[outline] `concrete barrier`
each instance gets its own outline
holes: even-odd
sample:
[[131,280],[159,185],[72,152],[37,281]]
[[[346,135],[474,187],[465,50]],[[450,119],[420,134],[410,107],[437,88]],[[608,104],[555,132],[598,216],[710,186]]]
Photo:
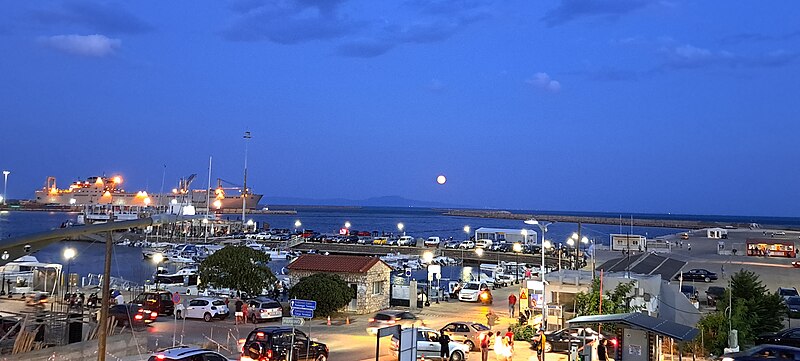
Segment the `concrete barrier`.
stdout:
[[[52,361],[68,361],[91,360],[97,359],[98,340],[92,340],[56,347],[51,347],[22,354],[12,355],[4,355],[0,356],[0,360]],[[123,357],[134,355],[138,355],[141,349],[142,354],[146,354],[147,338],[143,336],[141,337],[132,337],[128,334],[110,336],[107,340],[107,360],[117,360]]]

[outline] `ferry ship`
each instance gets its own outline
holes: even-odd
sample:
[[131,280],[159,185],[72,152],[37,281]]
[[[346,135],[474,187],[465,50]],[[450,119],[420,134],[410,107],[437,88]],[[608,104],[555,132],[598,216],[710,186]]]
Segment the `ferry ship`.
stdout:
[[[89,177],[84,181],[75,181],[65,189],[58,189],[55,177],[48,177],[44,187],[35,192],[34,202],[39,204],[72,206],[103,205],[148,207],[149,206],[168,206],[172,201],[190,204],[197,208],[206,208],[209,201],[208,208],[213,211],[223,211],[227,209],[256,209],[263,195],[252,193],[249,188],[223,187],[223,180],[218,179],[217,189],[207,190],[193,190],[189,188],[195,174],[181,179],[178,187],[173,189],[171,193],[150,195],[146,191],[130,192],[125,191],[122,187],[123,180],[121,176],[106,177],[102,176]],[[239,193],[232,196],[225,192],[232,193]]]

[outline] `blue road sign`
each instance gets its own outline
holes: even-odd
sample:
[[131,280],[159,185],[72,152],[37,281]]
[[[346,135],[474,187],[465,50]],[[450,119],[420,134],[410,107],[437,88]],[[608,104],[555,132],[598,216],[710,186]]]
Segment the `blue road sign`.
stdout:
[[308,318],[313,318],[314,314],[313,310],[304,308],[292,308],[291,311],[291,316],[295,317]]
[[407,277],[411,277],[412,272],[411,271],[410,269],[406,269],[405,272],[405,276]]
[[299,308],[311,310],[315,310],[316,308],[316,301],[310,300],[291,299],[293,300],[290,300],[290,307],[293,308]]

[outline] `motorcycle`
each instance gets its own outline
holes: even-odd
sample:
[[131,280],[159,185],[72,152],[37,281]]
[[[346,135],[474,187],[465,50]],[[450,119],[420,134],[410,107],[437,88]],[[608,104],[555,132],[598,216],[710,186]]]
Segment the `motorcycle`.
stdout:
[[481,304],[487,305],[491,305],[493,302],[493,297],[490,291],[488,289],[480,292],[479,297]]

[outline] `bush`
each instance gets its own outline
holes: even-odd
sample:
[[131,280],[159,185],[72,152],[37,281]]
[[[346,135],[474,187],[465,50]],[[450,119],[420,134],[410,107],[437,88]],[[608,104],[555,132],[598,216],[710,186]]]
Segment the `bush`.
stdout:
[[312,300],[317,302],[317,307],[315,311],[315,316],[325,317],[330,315],[346,306],[355,296],[354,292],[350,287],[340,276],[334,274],[320,273],[303,278],[289,290],[289,298]]
[[514,335],[514,341],[531,341],[536,334],[535,328],[529,325],[525,324],[518,324],[512,327],[512,331]]

